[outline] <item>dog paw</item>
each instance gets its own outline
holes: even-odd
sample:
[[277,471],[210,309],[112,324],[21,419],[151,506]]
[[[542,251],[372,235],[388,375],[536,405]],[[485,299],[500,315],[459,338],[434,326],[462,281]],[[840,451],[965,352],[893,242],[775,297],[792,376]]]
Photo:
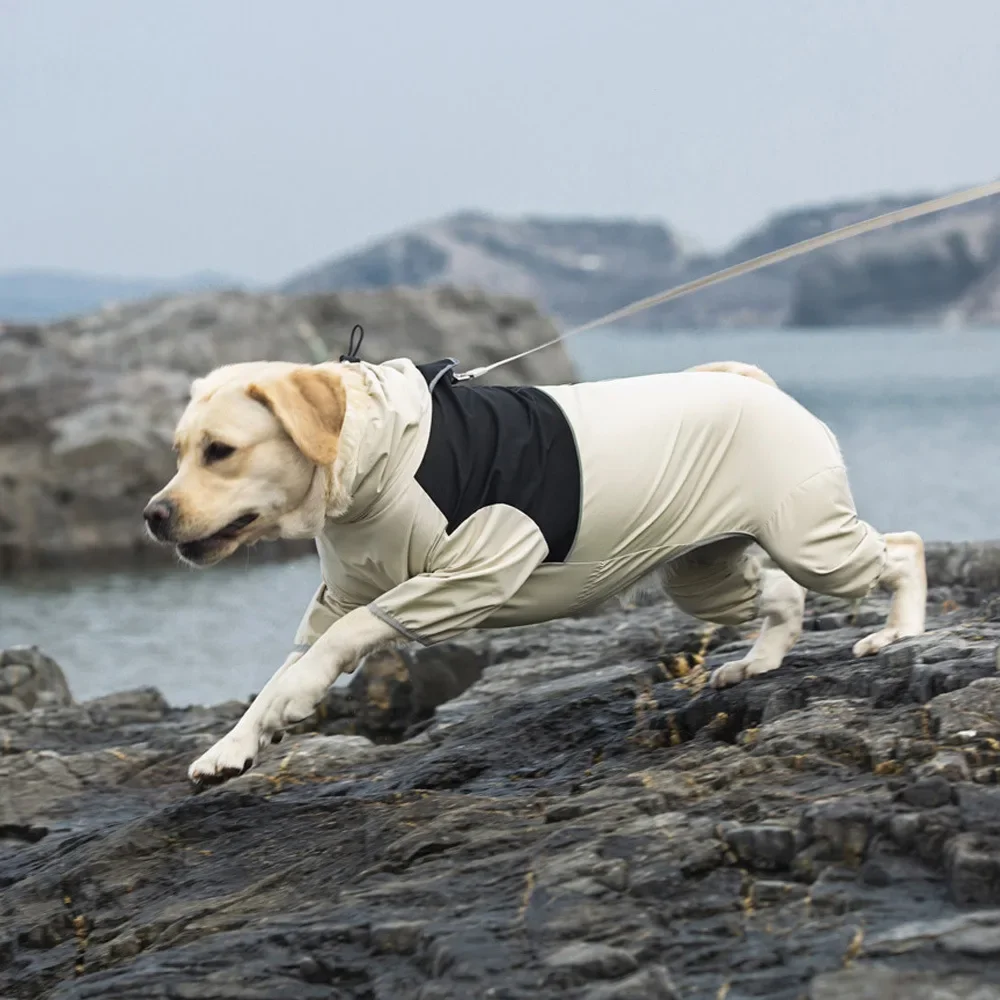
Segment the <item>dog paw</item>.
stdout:
[[709,686],[715,689],[720,689],[735,685],[741,682],[746,677],[747,660],[740,660],[726,663],[712,671],[708,682]]
[[253,733],[243,734],[232,732],[223,737],[189,767],[188,774],[189,780],[199,787],[220,783],[247,772],[253,766],[259,747],[259,740]]
[[896,628],[886,628],[864,637],[855,644],[852,651],[853,656],[857,658],[874,655],[903,636],[901,630]]
[[709,686],[716,689],[720,689],[733,686],[745,680],[771,672],[779,667],[781,662],[773,664],[764,659],[754,658],[745,658],[740,660],[727,662],[713,671],[709,678]]

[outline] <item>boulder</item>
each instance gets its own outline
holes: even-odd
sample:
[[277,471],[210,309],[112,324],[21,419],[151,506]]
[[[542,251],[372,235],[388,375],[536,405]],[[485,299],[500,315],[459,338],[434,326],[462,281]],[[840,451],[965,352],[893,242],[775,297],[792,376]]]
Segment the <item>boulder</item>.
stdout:
[[27,711],[38,707],[71,705],[73,701],[68,685],[62,670],[54,660],[47,656],[36,646],[17,646],[0,651],[0,715]]

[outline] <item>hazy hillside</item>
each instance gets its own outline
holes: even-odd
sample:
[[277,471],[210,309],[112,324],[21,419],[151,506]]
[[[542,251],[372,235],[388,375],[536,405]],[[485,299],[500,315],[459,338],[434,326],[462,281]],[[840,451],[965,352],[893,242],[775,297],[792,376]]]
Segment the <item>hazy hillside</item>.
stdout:
[[78,272],[39,268],[0,272],[0,321],[49,322],[61,318],[95,311],[108,304],[138,300],[166,294],[239,288],[242,283],[222,275],[209,272],[202,272],[174,279],[134,278],[94,275]]
[[[394,233],[291,278],[282,288],[290,293],[447,284],[531,297],[565,324],[583,322],[682,281],[850,223],[932,197],[923,193],[795,208],[773,216],[720,254],[687,253],[679,236],[662,223],[647,221],[497,217],[466,212]],[[636,318],[636,324],[649,327],[694,327],[881,324],[1000,323],[1000,199],[995,198],[846,242],[839,246],[736,280]]]
[[[838,227],[933,197],[930,192],[804,206],[776,213],[720,253],[695,253],[666,223],[650,220],[527,217],[511,218],[466,211],[392,233],[291,277],[279,289],[293,295],[400,287],[448,286],[531,299],[566,326],[581,323],[684,281]],[[833,248],[735,280],[636,317],[635,325],[649,328],[692,328],[854,325],[1000,325],[1000,198],[994,198],[845,242]],[[200,273],[173,280],[110,278],[48,269],[0,273],[0,320],[44,322],[94,311],[107,304],[194,291],[239,288],[242,283],[218,274]]]
[[393,234],[358,251],[325,263],[286,282],[281,290],[295,294],[354,288],[373,289],[393,285],[449,284],[532,298],[560,319],[589,318],[605,310],[609,302],[617,306],[673,282],[684,272],[685,256],[679,239],[661,222],[626,220],[529,218],[505,219],[478,213],[462,213]]

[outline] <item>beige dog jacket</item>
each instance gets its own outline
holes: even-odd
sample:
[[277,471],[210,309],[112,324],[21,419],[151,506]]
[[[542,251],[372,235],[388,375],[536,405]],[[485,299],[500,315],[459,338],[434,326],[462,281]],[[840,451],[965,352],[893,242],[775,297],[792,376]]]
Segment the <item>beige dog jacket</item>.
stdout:
[[373,405],[360,449],[342,473],[353,499],[345,516],[328,522],[318,542],[323,581],[298,630],[296,647],[307,648],[341,615],[363,605],[409,638],[427,644],[457,636],[468,628],[524,625],[584,611],[664,566],[668,591],[686,611],[708,620],[739,623],[755,615],[758,585],[742,554],[754,540],[798,583],[817,592],[848,598],[864,596],[878,580],[886,561],[883,536],[857,517],[838,445],[829,429],[790,396],[759,381],[730,373],[673,373],[548,388],[514,389],[454,383],[445,368],[397,360],[380,365],[360,364]]

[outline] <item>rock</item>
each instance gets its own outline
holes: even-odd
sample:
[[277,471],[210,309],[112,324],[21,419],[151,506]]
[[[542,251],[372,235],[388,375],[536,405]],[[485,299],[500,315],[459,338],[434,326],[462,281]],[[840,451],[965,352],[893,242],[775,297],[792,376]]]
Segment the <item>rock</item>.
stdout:
[[637,966],[636,960],[625,950],[597,943],[581,942],[566,945],[550,955],[545,961],[550,970],[549,981],[556,985],[571,986],[595,979],[615,979],[635,970]]
[[758,871],[774,871],[787,870],[795,856],[796,846],[794,830],[774,825],[754,825],[731,829],[724,833],[724,839],[739,861]]
[[[983,694],[957,705],[955,696],[993,678],[1000,622],[985,621],[979,608],[929,609],[937,663],[854,661],[849,652],[861,629],[852,623],[807,633],[781,670],[721,692],[703,686],[707,665],[746,644],[750,629],[707,631],[667,604],[652,603],[529,628],[470,634],[434,661],[432,650],[370,660],[371,675],[359,685],[357,733],[330,731],[352,722],[347,709],[263,750],[257,767],[229,783],[194,795],[186,779],[187,765],[235,722],[245,705],[172,708],[151,688],[75,704],[46,705],[0,718],[0,996],[130,1000],[151,996],[258,998],[398,997],[629,1000],[634,998],[860,996],[874,982],[880,1000],[932,986],[943,996],[973,997],[1000,982],[1000,903],[996,899],[1000,785],[968,780],[1000,765],[993,737],[960,735],[941,741],[933,711],[962,725]],[[913,700],[909,681],[917,666],[933,667],[951,688],[929,707]],[[403,729],[405,716],[455,692],[428,717]],[[436,694],[415,698],[417,673],[426,668]],[[967,759],[968,768],[927,768],[949,753]],[[809,615],[837,613],[834,604],[809,597]],[[865,605],[884,615],[883,597]]]
[[666,969],[662,966],[652,965],[615,983],[590,986],[583,995],[583,1000],[681,1000],[681,996]]
[[881,967],[860,966],[839,972],[823,974],[815,978],[810,987],[809,1000],[1000,1000],[1000,987],[973,977],[929,974],[925,972],[905,972]]
[[[310,362],[339,357],[355,322],[365,325],[364,356],[373,361],[407,354],[418,361],[453,356],[469,367],[524,350],[556,335],[556,328],[525,300],[438,288],[293,297],[232,291],[192,294],[108,307],[101,312],[37,328],[34,338],[0,337],[0,571],[28,565],[111,564],[170,558],[146,540],[140,511],[150,496],[171,477],[175,464],[170,448],[174,424],[187,399],[191,380],[224,363],[265,359]],[[559,345],[499,370],[494,381],[547,383],[572,380],[575,375],[567,354]],[[270,547],[274,553],[310,550],[311,543]]]
[[4,788],[0,798],[0,829],[7,827],[25,827],[31,829],[43,829],[76,810],[78,798],[101,788],[113,788],[132,779],[162,758],[163,754],[147,748],[131,747],[127,750],[114,748],[63,755],[50,751],[31,751],[0,757],[0,784]]
[[1000,787],[983,788],[969,783],[963,783],[956,788],[960,817],[963,826],[967,831],[992,835],[1000,835]]
[[939,695],[932,700],[929,706],[932,718],[936,724],[938,738],[943,742],[961,739],[963,734],[972,733],[980,737],[1000,737],[1000,677],[984,677],[958,690]]
[[870,802],[847,799],[842,799],[810,806],[803,814],[801,828],[804,841],[811,846],[813,855],[826,860],[843,861],[857,866],[863,859],[873,831],[873,810]]
[[378,651],[366,657],[352,675],[346,687],[333,687],[320,708],[321,731],[346,727],[352,732],[383,742],[398,740],[412,728],[430,719],[438,707],[458,697],[480,678],[489,661],[489,649],[478,650],[455,643],[442,643],[431,647],[393,648]]
[[370,939],[373,950],[377,953],[404,955],[413,954],[416,950],[420,937],[421,932],[426,925],[423,921],[393,921],[372,926]]
[[773,880],[764,880],[760,879],[754,881],[749,896],[752,906],[758,907],[804,897],[807,893],[807,887],[799,883]]
[[99,724],[114,727],[126,726],[130,724],[155,722],[164,718],[170,711],[169,705],[158,689],[151,687],[144,687],[99,697],[87,702],[87,709],[93,719]]
[[950,782],[963,781],[968,780],[971,775],[968,763],[963,754],[953,751],[939,751],[929,760],[917,768],[917,773],[932,777],[939,776]]
[[964,543],[939,543],[926,547],[926,559],[929,585],[935,587],[957,587],[982,592],[988,595],[996,595],[1000,590],[1000,545],[994,542],[968,542]]
[[963,833],[953,839],[947,846],[946,853],[947,871],[952,894],[956,901],[963,904],[1000,904],[1000,837],[974,833]]
[[925,809],[930,809],[945,805],[951,801],[952,793],[951,785],[943,776],[938,776],[921,779],[905,787],[900,794],[900,799],[910,805]]
[[922,954],[938,954],[967,955],[992,959],[1000,954],[1000,909],[976,911],[946,918],[905,923],[869,937],[864,941],[864,955],[881,959],[898,955],[908,957],[911,963],[919,961]]
[[0,651],[0,715],[26,711],[38,707],[72,704],[73,700],[63,672],[56,662],[44,654],[35,646],[17,646]]

